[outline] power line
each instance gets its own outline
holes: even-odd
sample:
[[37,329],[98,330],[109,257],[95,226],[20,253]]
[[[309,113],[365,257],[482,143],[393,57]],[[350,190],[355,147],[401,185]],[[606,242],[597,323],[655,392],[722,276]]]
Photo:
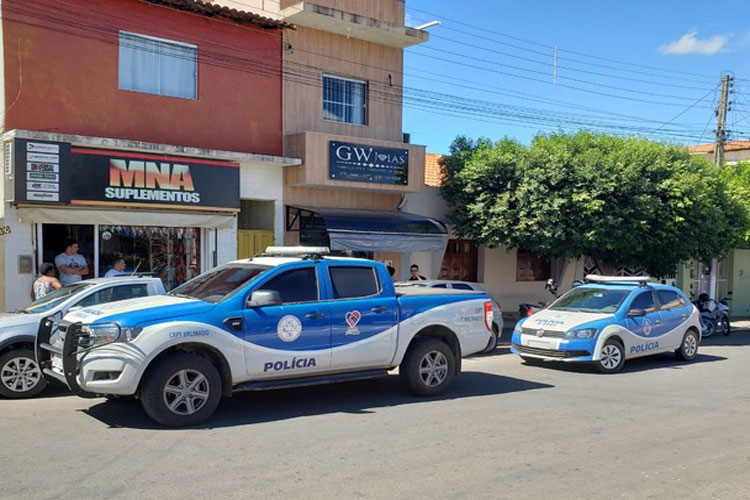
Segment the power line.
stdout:
[[[438,14],[433,13],[409,6],[410,10],[415,11],[456,24],[484,32],[533,45],[554,50],[555,46],[515,36],[478,26],[466,23]],[[631,66],[669,73],[678,74],[714,80],[714,76],[702,74],[672,70],[637,63],[627,62],[566,49],[558,48],[559,51],[599,60],[627,66]]]
[[[446,94],[440,94],[420,89],[411,89],[401,87],[400,92],[407,91],[404,104],[427,107],[431,109],[440,108],[444,111],[449,110],[467,112],[474,116],[480,115],[514,120],[524,123],[534,123],[538,126],[562,125],[581,126],[594,126],[605,129],[635,133],[645,133],[644,128],[614,123],[586,121],[582,122],[573,112],[563,117],[558,113],[532,108],[515,108],[486,101],[468,100]],[[247,63],[254,64],[255,73],[263,70],[264,66],[258,66],[257,61],[250,61],[229,55],[225,52],[218,55],[202,49],[202,62],[220,66],[239,71],[248,71]],[[319,69],[313,68],[312,72],[305,73],[304,68],[296,72],[282,69],[281,74],[287,80],[322,88]],[[374,82],[373,98],[401,106],[401,96],[398,89],[395,90],[379,82]],[[77,27],[82,30],[87,26],[78,19],[61,19],[57,10],[55,16],[50,21],[59,24],[63,20],[65,28]],[[112,31],[100,28],[94,32],[100,34],[100,42],[118,44],[117,40],[112,37]],[[265,71],[267,76],[279,76],[280,70]],[[686,137],[692,137],[688,134],[675,130],[671,135]],[[34,13],[39,17],[39,11],[35,8]],[[21,22],[9,18],[10,22]],[[285,62],[278,58],[274,58],[281,63]],[[234,51],[235,47],[227,47]],[[552,112],[556,116],[549,116]],[[48,29],[52,28],[39,26]]]

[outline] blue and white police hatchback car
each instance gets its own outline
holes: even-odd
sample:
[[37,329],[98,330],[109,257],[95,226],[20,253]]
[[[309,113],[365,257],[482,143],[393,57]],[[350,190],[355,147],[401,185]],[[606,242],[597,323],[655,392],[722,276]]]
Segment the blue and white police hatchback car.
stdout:
[[672,286],[650,283],[648,277],[608,277],[591,275],[586,277],[586,283],[567,292],[546,308],[533,315],[518,322],[513,333],[511,350],[529,363],[544,360],[553,360],[571,362],[593,362],[601,372],[610,373],[619,371],[628,359],[670,351],[674,351],[680,359],[689,361],[696,357],[701,338],[699,312],[681,290]]

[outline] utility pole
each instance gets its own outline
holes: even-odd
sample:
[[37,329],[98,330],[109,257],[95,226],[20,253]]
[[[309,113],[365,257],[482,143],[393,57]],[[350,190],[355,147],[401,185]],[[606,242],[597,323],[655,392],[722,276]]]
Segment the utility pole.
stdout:
[[[726,74],[721,77],[721,89],[719,101],[716,112],[717,123],[715,140],[714,155],[714,162],[718,167],[722,167],[724,163],[725,144],[727,137],[726,123],[729,104],[729,98],[730,88],[733,84],[733,76]],[[711,260],[709,283],[709,297],[718,301],[718,260],[715,258]]]
[[729,75],[722,75],[721,84],[721,90],[720,97],[716,112],[717,122],[714,153],[714,161],[717,166],[722,167],[724,160],[724,156],[725,144],[727,136],[726,125],[729,102],[729,92],[733,82],[733,77]]

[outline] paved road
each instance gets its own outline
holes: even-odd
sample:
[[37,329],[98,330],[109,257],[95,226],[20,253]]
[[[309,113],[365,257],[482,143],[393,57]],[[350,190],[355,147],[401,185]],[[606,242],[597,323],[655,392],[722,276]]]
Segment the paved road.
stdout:
[[694,363],[684,364],[667,355],[633,362],[620,374],[605,377],[582,367],[527,367],[506,350],[466,360],[464,373],[447,396],[429,401],[405,395],[395,378],[334,386],[238,395],[224,402],[208,427],[188,430],[155,429],[136,403],[78,399],[60,392],[41,399],[22,401],[0,400],[0,468],[3,478],[0,497],[11,499],[121,499],[342,498],[540,498],[544,499],[747,498],[750,485],[750,333],[730,337],[710,340]]

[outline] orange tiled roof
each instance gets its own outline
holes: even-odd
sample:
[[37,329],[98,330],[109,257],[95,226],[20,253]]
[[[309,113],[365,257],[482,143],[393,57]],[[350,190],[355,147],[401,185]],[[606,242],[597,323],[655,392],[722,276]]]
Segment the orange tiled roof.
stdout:
[[442,168],[438,162],[443,157],[440,154],[426,153],[425,158],[425,172],[424,181],[425,185],[436,187],[440,187],[442,184]]
[[[743,141],[730,141],[725,144],[725,151],[750,150],[750,140]],[[714,149],[714,143],[710,143],[708,144],[703,144],[691,146],[688,146],[688,150],[692,153],[713,153]]]

